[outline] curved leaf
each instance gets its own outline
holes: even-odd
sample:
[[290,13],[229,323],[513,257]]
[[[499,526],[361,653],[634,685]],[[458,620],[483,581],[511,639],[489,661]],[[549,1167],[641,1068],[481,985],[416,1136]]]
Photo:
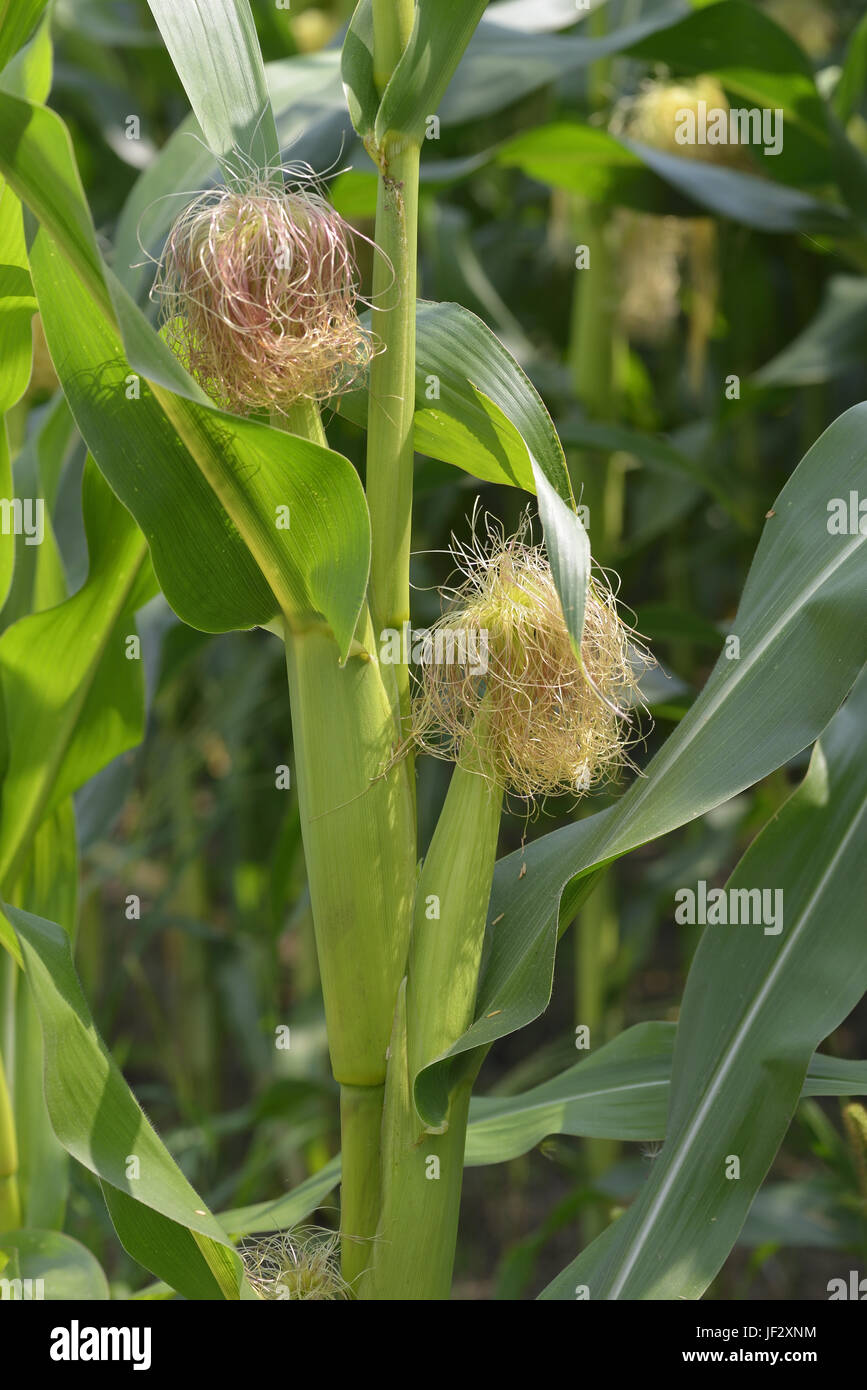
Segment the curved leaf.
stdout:
[[487,0],[437,0],[436,4],[418,4],[415,25],[406,47],[386,87],[376,116],[374,131],[376,142],[381,143],[387,134],[393,133],[418,141],[424,137],[426,117],[436,112],[441,99],[487,4]]
[[0,70],[4,67],[31,35],[47,5],[48,0],[3,0],[0,4]]
[[[464,1161],[466,1166],[483,1166],[508,1161],[525,1153],[553,1134],[609,1138],[627,1141],[649,1141],[664,1137],[670,1090],[671,1065],[676,1033],[675,1023],[653,1022],[634,1026],[558,1076],[526,1092],[506,1097],[474,1097],[471,1102]],[[312,1214],[340,1182],[341,1162],[339,1154],[289,1193],[276,1199],[220,1213],[218,1220],[234,1236],[291,1228]],[[816,1054],[811,1060],[801,1095],[867,1095],[867,1062],[843,1060]]]
[[[483,320],[459,304],[418,301],[416,316],[416,395],[414,425],[415,448],[420,452],[449,463],[483,480],[536,490],[529,451],[557,493],[568,502],[573,497],[563,449],[545,405],[522,369]],[[339,412],[363,428],[366,423],[366,391],[361,388],[343,395],[336,404]]]
[[56,607],[20,619],[0,637],[0,684],[5,708],[9,754],[0,809],[0,883],[7,894],[25,864],[37,828],[50,812],[119,753],[134,745],[141,738],[144,704],[140,661],[126,659],[126,638],[134,632],[134,612],[154,593],[143,537],[92,465],[84,477],[84,513],[90,559],[89,579],[77,593]]
[[[366,587],[369,558],[369,523],[361,482],[348,461],[329,450],[251,420],[240,419],[213,408],[115,279],[104,273],[64,125],[53,113],[0,94],[0,118],[9,110],[11,121],[0,133],[0,167],[44,224],[31,249],[31,268],[39,284],[47,334],[80,427],[111,484],[142,525],[152,547],[159,577],[181,618],[208,631],[266,623],[282,610],[288,617],[320,613],[330,622],[341,649],[348,650]],[[129,399],[125,354],[132,368],[150,381],[151,389]],[[279,509],[289,507],[290,529],[278,528]],[[54,181],[47,190],[38,182],[43,173]]]
[[[646,770],[613,807],[545,836],[497,863],[489,919],[498,919],[479,990],[475,1023],[447,1055],[453,1060],[522,1026],[545,1009],[550,995],[561,899],[569,882],[703,814],[791,759],[822,732],[867,660],[867,535],[832,535],[828,527],[828,498],[847,498],[863,476],[867,457],[867,405],[858,405],[835,421],[807,454],[776,501],[755,556],[732,629],[741,647],[737,659],[722,654],[701,694]],[[587,884],[577,884],[561,908],[567,922]],[[416,1081],[416,1102],[424,1103],[425,1075]]]
[[43,1026],[45,1099],[54,1132],[70,1154],[102,1179],[110,1212],[117,1210],[121,1237],[136,1260],[189,1298],[239,1298],[242,1269],[227,1236],[181,1172],[147,1120],[97,1032],[75,972],[67,934],[54,923],[7,905],[5,910],[13,923],[21,946],[28,982]]
[[[679,1020],[673,1063],[666,1144],[635,1204],[544,1291],[543,1298],[573,1298],[576,1285],[588,1285],[590,1298],[699,1298],[726,1259],[791,1120],[815,1046],[845,1019],[867,988],[867,963],[863,948],[863,903],[867,888],[867,859],[862,852],[867,825],[867,760],[863,755],[863,733],[867,711],[867,674],[817,744],[804,782],[749,848],[729,881],[729,888],[783,893],[783,919],[779,933],[754,926],[706,927],[691,967]],[[732,1161],[740,1165],[733,1181]]]
[[28,1228],[0,1232],[0,1253],[16,1257],[16,1278],[42,1282],[39,1297],[47,1301],[104,1301],[110,1298],[108,1283],[99,1262],[84,1245],[59,1231]]

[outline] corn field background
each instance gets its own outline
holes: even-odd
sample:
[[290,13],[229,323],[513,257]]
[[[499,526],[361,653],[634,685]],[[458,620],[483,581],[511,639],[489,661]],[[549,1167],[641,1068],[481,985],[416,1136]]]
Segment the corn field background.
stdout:
[[[806,1300],[867,1296],[867,676],[867,16],[856,0],[495,0],[276,4],[269,0],[0,0],[0,1278],[5,1298],[42,1279],[47,1300]],[[202,191],[225,187],[278,201],[303,165],[317,175],[313,220],[332,207],[351,229],[360,300],[346,320],[358,355],[323,391],[238,404],[235,383],[171,349],[192,294],[169,307],[152,288],[174,220]],[[419,666],[384,656],[383,633],[423,632],[439,621],[463,548],[482,570],[515,538],[537,552],[550,599],[526,621],[556,637],[584,695],[613,588],[638,685],[616,721],[602,697],[583,742],[629,728],[617,769],[533,783],[550,750],[543,730],[520,781],[498,771],[517,734],[491,732],[494,674],[477,686],[450,760],[417,746]],[[528,681],[529,644],[508,678],[557,728],[572,694]],[[542,592],[509,557],[499,622]],[[751,139],[706,140],[708,114],[741,112]]]

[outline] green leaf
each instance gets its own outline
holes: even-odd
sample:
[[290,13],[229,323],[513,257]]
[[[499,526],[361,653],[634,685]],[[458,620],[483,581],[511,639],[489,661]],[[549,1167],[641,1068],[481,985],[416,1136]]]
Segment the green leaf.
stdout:
[[523,131],[500,145],[495,161],[505,167],[516,167],[538,182],[580,194],[587,200],[620,204],[648,212],[678,212],[682,215],[695,215],[690,203],[680,199],[666,201],[665,188],[636,152],[605,130],[573,121],[561,121]]
[[37,306],[30,279],[24,240],[20,203],[8,185],[0,189],[0,359],[3,363],[3,373],[0,379],[0,415],[8,410],[22,397],[29,381],[32,362],[32,337],[31,320]]
[[[478,479],[536,490],[528,449],[560,497],[570,501],[572,493],[563,450],[545,405],[520,367],[484,322],[459,304],[417,301],[416,406],[413,424],[416,450],[459,467]],[[360,388],[339,398],[338,410],[363,428],[366,423],[366,390]]]
[[49,227],[100,310],[109,318],[113,313],[94,232],[66,129],[56,113],[0,92],[0,169],[20,198],[40,221]]
[[867,358],[867,282],[864,278],[848,275],[834,275],[827,281],[818,313],[792,341],[750,378],[750,384],[762,387],[801,386],[829,381],[854,369],[861,371]]
[[187,0],[181,5],[175,0],[147,0],[207,143],[219,161],[228,184],[241,184],[252,171],[275,170],[280,162],[280,151],[255,24],[248,0]]
[[621,1139],[634,1142],[658,1139],[664,1136],[675,1024],[652,1022],[636,1025],[557,1076],[527,1092],[502,1098],[478,1097],[472,1098],[465,1159],[467,1167],[503,1162],[528,1151],[550,1135],[563,1134]]
[[302,1222],[322,1204],[325,1198],[340,1182],[341,1166],[340,1155],[336,1155],[322,1168],[301,1183],[290,1193],[273,1200],[220,1213],[218,1218],[224,1228],[235,1237],[281,1229],[288,1229]]
[[[27,264],[20,202],[9,187],[0,185],[0,359],[4,367],[0,379],[0,495],[7,499],[13,498],[12,475],[5,416],[26,390],[32,368],[32,318],[36,305]],[[0,536],[0,604],[6,601],[13,578],[16,543],[12,530]]]
[[[648,767],[613,807],[545,836],[497,863],[489,919],[498,919],[479,990],[475,1022],[448,1054],[450,1060],[523,1026],[543,1011],[549,1001],[560,911],[567,924],[588,882],[577,883],[560,903],[567,885],[639,846],[701,816],[789,760],[821,734],[867,659],[867,535],[839,536],[828,532],[828,498],[847,498],[863,475],[867,454],[867,405],[858,405],[836,420],[807,454],[777,499],[756,553],[732,630],[741,645],[737,660],[722,654],[699,697]],[[416,1083],[417,1103],[425,1091],[424,1072]]]
[[[863,948],[863,903],[867,888],[867,861],[862,850],[867,824],[867,761],[863,756],[863,731],[867,708],[867,674],[817,744],[806,779],[746,852],[727,887],[783,894],[783,920],[779,934],[757,926],[706,928],[690,971],[679,1020],[672,1071],[670,1108],[665,1146],[635,1204],[544,1291],[543,1298],[573,1298],[576,1285],[587,1284],[591,1298],[699,1298],[725,1261],[791,1120],[814,1048],[846,1018],[867,988],[867,968]],[[740,1161],[736,1182],[730,1173],[732,1155]]]
[[[589,542],[575,507],[563,449],[545,405],[521,368],[483,321],[459,305],[419,301],[417,308],[416,399],[414,438],[417,449],[485,479],[521,486],[536,493],[552,570],[574,647],[579,652],[590,563]],[[342,398],[338,409],[362,426],[366,420],[365,392],[358,391]]]
[[[601,38],[585,37],[583,33],[561,37],[544,33],[529,33],[500,21],[496,7],[487,7],[460,60],[460,46],[467,44],[465,33],[472,30],[483,7],[474,2],[462,16],[459,0],[420,7],[423,13],[405,57],[405,71],[398,65],[381,103],[373,77],[373,26],[370,0],[361,0],[355,11],[345,39],[342,58],[343,77],[353,125],[361,137],[381,139],[387,129],[411,128],[419,137],[424,131],[424,117],[437,113],[448,127],[479,121],[530,94],[570,76],[605,56],[626,50],[648,35],[681,21],[690,9],[685,0],[672,0],[634,23],[623,25]],[[445,36],[454,34],[451,50]]]
[[57,490],[62,466],[78,436],[64,397],[59,391],[50,404],[40,411],[38,420],[30,430],[16,458],[13,471],[15,492],[20,497],[43,501],[44,537],[41,544],[33,545],[25,532],[15,537],[13,581],[0,615],[0,630],[4,630],[19,618],[55,606],[66,598],[68,589],[66,575],[54,531],[52,512],[56,506]]
[[51,11],[44,16],[32,38],[5,67],[0,75],[0,87],[11,94],[43,104],[47,99],[51,88],[53,72],[53,53],[51,39]]
[[372,137],[380,101],[373,75],[374,26],[371,0],[359,0],[346,32],[341,55],[341,75],[350,116],[354,129],[363,140]]
[[[6,1063],[13,1068],[14,1113],[19,1155],[19,1181],[23,1218],[28,1226],[49,1229],[63,1228],[69,1180],[69,1159],[53,1132],[43,1098],[43,1052],[41,1026],[33,999],[22,978],[15,971],[14,1011],[14,1048]],[[78,884],[78,850],[72,801],[70,797],[42,822],[33,838],[26,870],[14,888],[14,903],[48,919],[69,924],[71,939],[77,916]]]
[[[137,518],[151,545],[158,576],[178,614],[191,625],[212,631],[267,623],[281,610],[289,617],[322,614],[332,627],[341,650],[348,651],[365,590],[369,563],[369,522],[361,481],[348,461],[329,450],[251,420],[237,418],[212,407],[113,276],[104,273],[64,125],[53,113],[0,95],[0,118],[8,108],[11,122],[0,130],[0,167],[44,225],[29,251],[47,336],[79,427],[114,489]],[[128,364],[152,384],[129,400]],[[277,529],[278,508],[289,506],[290,529]],[[47,193],[37,181],[43,173],[53,181]]]
[[27,40],[35,28],[49,0],[0,0],[0,69],[4,68],[9,61]]
[[38,1296],[46,1301],[104,1301],[110,1298],[107,1279],[97,1259],[77,1240],[56,1230],[44,1230],[31,1228],[5,1231],[0,1235],[0,1253],[17,1257],[16,1277],[22,1280],[41,1281],[42,1286]]
[[[68,1152],[102,1180],[110,1210],[118,1215],[119,1233],[133,1257],[188,1298],[239,1298],[241,1267],[227,1236],[171,1158],[139,1106],[97,1032],[76,975],[67,934],[54,923],[6,905],[21,946],[28,981],[41,1020],[45,1052],[45,1100],[56,1135]],[[131,1205],[139,1207],[133,1218]]]
[[376,117],[374,130],[376,143],[381,144],[387,135],[396,134],[419,142],[424,136],[427,115],[435,114],[452,76],[487,5],[487,0],[436,0],[436,4],[422,3],[416,6],[416,20],[408,43],[386,87]]
[[857,229],[847,209],[840,205],[812,197],[796,188],[774,184],[768,179],[666,153],[633,141],[622,141],[651,169],[681,194],[718,216],[767,232],[826,233],[841,236],[854,234]]
[[49,813],[114,757],[141,739],[143,716],[143,688],[140,662],[126,659],[126,639],[134,630],[134,612],[154,593],[142,535],[92,465],[84,476],[84,517],[91,563],[87,581],[74,596],[55,607],[21,619],[0,636],[0,683],[5,707],[9,752],[0,811],[0,883],[7,895],[26,862],[36,830]]
[[565,503],[548,480],[542,468],[532,459],[536,485],[536,493],[548,557],[575,656],[580,666],[582,662],[581,646],[591,562],[589,537],[574,508]]
[[[471,1103],[465,1159],[467,1167],[503,1162],[523,1154],[553,1134],[607,1138],[633,1142],[655,1140],[665,1137],[673,1056],[677,1026],[671,1023],[651,1022],[633,1026],[556,1077],[528,1091],[507,1097],[474,1097]],[[817,1054],[811,1058],[801,1096],[867,1095],[867,1062],[843,1060]]]
[[[522,1155],[553,1134],[609,1138],[635,1142],[663,1139],[670,1093],[670,1077],[676,1030],[674,1023],[653,1022],[636,1025],[556,1077],[528,1091],[507,1097],[474,1097],[471,1102],[464,1163],[469,1167],[503,1163]],[[339,1155],[285,1196],[218,1214],[222,1226],[235,1237],[281,1229],[288,1229],[309,1217],[340,1182],[341,1162]],[[867,1062],[836,1059],[818,1054],[811,1059],[802,1095],[867,1095]]]
[[859,106],[867,86],[867,14],[864,14],[858,23],[849,41],[843,66],[834,89],[832,100],[832,107],[837,118],[843,124],[847,123]]

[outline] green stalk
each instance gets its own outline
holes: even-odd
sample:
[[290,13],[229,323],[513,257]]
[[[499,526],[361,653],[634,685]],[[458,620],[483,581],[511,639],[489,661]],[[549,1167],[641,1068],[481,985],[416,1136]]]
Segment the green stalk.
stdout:
[[[415,829],[413,788],[406,758],[390,764],[398,747],[392,705],[377,662],[369,618],[360,633],[363,649],[340,667],[337,644],[324,626],[287,633],[286,647],[300,813],[333,1073],[343,1088],[352,1088],[342,1103],[344,1162],[342,1222],[345,1277],[355,1279],[370,1257],[361,1243],[373,1237],[377,1213],[372,1194],[378,1184],[378,1123],[372,1124],[372,1114],[380,1111],[394,1001],[405,969],[415,875]],[[357,1092],[368,1087],[373,1093],[364,1103]]]
[[503,792],[484,773],[483,718],[480,743],[467,748],[456,768],[417,886],[406,988],[393,1030],[383,1122],[383,1170],[382,1207],[371,1271],[360,1284],[361,1298],[381,1300],[435,1300],[449,1298],[456,1243],[467,1117],[472,1078],[464,1071],[449,1097],[445,1123],[435,1131],[425,1126],[414,1105],[413,1083],[420,1070],[448,1049],[472,1022],[496,852]]
[[[345,1279],[355,1282],[370,1262],[370,1245],[376,1230],[379,1202],[379,1141],[388,1045],[395,1001],[406,963],[416,871],[415,797],[412,764],[407,758],[395,759],[400,739],[395,713],[391,673],[380,666],[371,618],[365,605],[349,659],[341,667],[337,644],[325,623],[287,624],[285,640],[299,809],[333,1075],[341,1087],[341,1139],[343,1154],[341,1201],[342,1266]],[[317,404],[299,400],[281,424],[291,432],[326,444]]]
[[[372,617],[378,631],[385,626],[400,631],[410,616],[409,579],[413,474],[413,425],[415,405],[415,316],[416,312],[419,143],[390,131],[373,153],[379,167],[375,240],[381,254],[375,256],[372,293],[372,332],[381,349],[374,358],[370,369],[366,487],[372,535],[370,594]],[[414,15],[413,0],[374,0],[374,76],[380,91],[384,89],[411,32]],[[409,714],[409,671],[403,664],[397,668],[398,696],[404,722]]]
[[373,1244],[378,1224],[380,1204],[380,1148],[385,1084],[362,1086],[340,1085],[341,1160],[342,1166],[341,1199],[341,1265],[343,1278],[355,1288],[373,1261]]
[[425,1132],[414,1106],[407,1044],[406,985],[400,991],[392,1038],[383,1125],[382,1210],[371,1266],[359,1285],[359,1298],[370,1301],[443,1301],[449,1298],[457,1235],[469,1101],[474,1076],[463,1077],[451,1095],[445,1131],[438,1133]]
[[308,398],[302,398],[295,401],[289,408],[282,420],[273,419],[272,422],[290,433],[297,435],[328,448],[327,438],[322,423],[320,410],[316,401]]
[[382,1085],[394,1003],[405,966],[415,874],[415,843],[412,790],[406,759],[393,762],[397,741],[390,699],[377,661],[368,617],[357,653],[340,666],[338,648],[329,629],[323,625],[287,631],[286,649],[300,815],[334,1075],[341,1084]]
[[[613,411],[614,348],[617,304],[616,265],[609,241],[608,212],[604,209],[576,197],[573,204],[576,241],[590,247],[590,265],[576,273],[568,355],[575,396],[590,419],[606,421],[611,418]],[[624,500],[624,472],[611,460],[591,451],[582,451],[573,457],[577,473],[576,490],[590,512],[589,526],[594,556],[604,564],[619,540],[622,528]]]
[[0,1055],[0,1232],[18,1228],[21,1224],[21,1211],[18,1186],[18,1155],[15,1122],[2,1059]]
[[[609,873],[603,875],[581,909],[575,930],[576,970],[576,1022],[589,1027],[591,1049],[595,1050],[607,1040],[606,997],[610,971],[616,959],[619,947],[619,923],[613,876]],[[619,1147],[615,1140],[597,1138],[584,1141],[584,1165],[587,1178],[591,1185],[611,1167],[616,1158]],[[609,1224],[605,1216],[592,1206],[582,1212],[582,1236],[584,1244],[588,1244]]]

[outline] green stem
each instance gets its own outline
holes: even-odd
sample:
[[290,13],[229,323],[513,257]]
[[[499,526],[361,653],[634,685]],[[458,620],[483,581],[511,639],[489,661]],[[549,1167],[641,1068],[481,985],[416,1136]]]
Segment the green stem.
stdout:
[[[371,521],[372,549],[370,592],[371,610],[377,630],[386,627],[399,631],[410,616],[409,575],[412,510],[415,383],[419,143],[389,131],[373,153],[379,166],[375,238],[380,254],[375,257],[372,293],[372,332],[380,349],[370,366],[366,490]],[[374,73],[382,91],[410,34],[415,11],[411,0],[374,0]],[[398,698],[406,732],[409,713],[409,671],[403,664],[397,668]]]
[[[299,809],[333,1074],[341,1086],[341,1134],[343,1157],[341,1204],[342,1260],[344,1277],[354,1282],[368,1265],[379,1208],[379,1151],[383,1090],[394,1004],[406,964],[416,866],[414,781],[408,758],[395,760],[399,739],[389,674],[379,665],[371,620],[366,605],[359,621],[353,653],[342,667],[331,631],[321,622],[286,630],[286,652]],[[289,431],[326,444],[318,408],[313,402],[298,402],[280,424]]]
[[0,1055],[0,1231],[15,1229],[21,1225],[21,1213],[18,1184],[18,1155],[15,1122],[2,1059]]
[[[607,1038],[606,1001],[610,971],[619,950],[619,926],[613,876],[609,873],[602,875],[599,882],[580,912],[576,929],[576,987],[577,1023],[589,1027],[591,1048],[595,1051]],[[584,1158],[586,1175],[591,1184],[613,1164],[618,1151],[617,1142],[607,1139],[585,1139]],[[585,1245],[595,1238],[608,1223],[604,1215],[593,1208],[586,1208],[582,1218],[582,1234]]]
[[452,1092],[443,1133],[425,1132],[413,1104],[406,1031],[406,993],[401,987],[392,1038],[383,1122],[382,1185],[382,1212],[373,1250],[373,1262],[359,1284],[359,1298],[369,1301],[441,1301],[449,1299],[457,1238],[469,1101],[474,1076],[465,1076]]
[[341,1085],[340,1097],[342,1175],[341,1192],[341,1260],[343,1277],[353,1287],[370,1267],[373,1259],[373,1242],[378,1224],[380,1200],[380,1149],[385,1085],[357,1086]]
[[[576,398],[590,419],[603,420],[611,418],[613,407],[614,348],[617,304],[616,267],[611,247],[607,210],[577,198],[574,202],[574,227],[578,244],[587,245],[590,253],[590,265],[577,271],[573,301],[568,358]],[[600,563],[605,563],[619,540],[622,527],[624,496],[623,472],[613,461],[591,451],[583,451],[575,456],[578,474],[576,485],[582,504],[590,507],[589,527],[594,554]]]
[[418,881],[407,980],[392,1033],[382,1137],[383,1169],[382,1208],[371,1270],[360,1285],[360,1297],[379,1300],[435,1300],[448,1298],[456,1245],[467,1116],[472,1079],[465,1066],[441,1102],[446,1115],[440,1124],[425,1125],[415,1106],[414,1082],[422,1068],[446,1052],[473,1020],[488,905],[495,863],[502,798],[501,789],[486,775],[484,712],[475,723],[478,740],[466,745],[455,771]]
[[298,435],[324,447],[329,447],[322,422],[320,410],[316,401],[308,398],[300,398],[291,404],[282,421],[273,420],[272,423],[279,424],[286,432]]

